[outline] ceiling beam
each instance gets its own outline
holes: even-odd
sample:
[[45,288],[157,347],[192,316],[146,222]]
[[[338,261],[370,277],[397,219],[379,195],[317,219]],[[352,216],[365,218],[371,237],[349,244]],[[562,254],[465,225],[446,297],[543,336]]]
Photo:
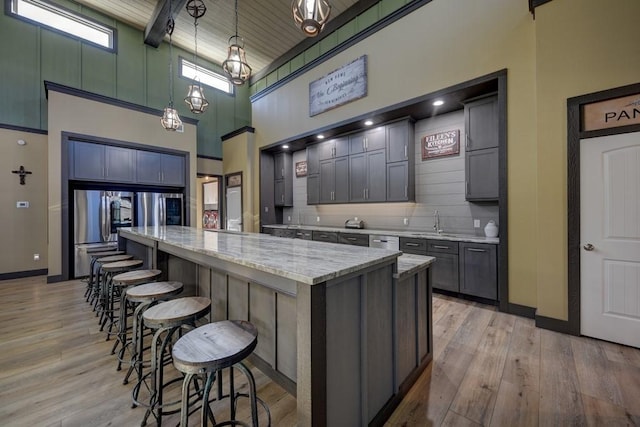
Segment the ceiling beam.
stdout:
[[174,19],[185,6],[187,0],[159,0],[156,6],[150,21],[146,26],[144,32],[144,43],[156,48],[160,45],[166,33],[167,24],[169,17],[170,6]]

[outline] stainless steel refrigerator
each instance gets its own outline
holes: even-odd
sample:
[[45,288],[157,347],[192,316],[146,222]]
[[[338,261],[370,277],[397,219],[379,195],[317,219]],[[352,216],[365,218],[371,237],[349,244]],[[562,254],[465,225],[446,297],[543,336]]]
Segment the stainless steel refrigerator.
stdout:
[[141,192],[136,194],[137,203],[136,206],[136,226],[142,226],[184,225],[184,212],[183,195],[176,193],[163,193]]
[[89,274],[90,257],[87,253],[88,249],[104,247],[106,249],[117,247],[117,228],[133,226],[134,213],[134,193],[121,191],[83,190],[74,190],[74,277],[83,277]]

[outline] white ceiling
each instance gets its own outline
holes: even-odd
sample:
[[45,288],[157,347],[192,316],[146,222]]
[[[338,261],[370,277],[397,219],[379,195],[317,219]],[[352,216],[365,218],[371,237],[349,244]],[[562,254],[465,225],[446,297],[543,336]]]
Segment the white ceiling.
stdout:
[[[295,46],[307,38],[295,24],[292,15],[290,0],[238,0],[238,35],[244,38],[247,61],[252,68],[254,74],[261,70]],[[206,14],[198,20],[198,56],[220,64],[226,59],[229,37],[235,33],[235,23],[234,0],[204,0],[207,10]],[[152,18],[155,7],[159,0],[75,0],[76,2],[94,9],[143,31]],[[174,44],[191,52],[194,50],[194,20],[183,7],[175,17],[175,29],[172,37]],[[358,0],[329,0],[332,7],[329,22],[358,1]]]

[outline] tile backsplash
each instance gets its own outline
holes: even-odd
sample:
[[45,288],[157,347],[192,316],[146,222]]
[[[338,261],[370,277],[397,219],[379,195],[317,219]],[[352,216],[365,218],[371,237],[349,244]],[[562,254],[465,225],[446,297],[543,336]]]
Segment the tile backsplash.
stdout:
[[[416,201],[400,203],[380,203],[321,205],[307,205],[306,177],[297,178],[294,173],[293,194],[293,207],[283,209],[283,223],[288,224],[321,225],[342,227],[347,219],[355,217],[365,221],[367,228],[409,231],[432,231],[434,224],[434,211],[438,209],[441,229],[445,232],[484,236],[484,226],[492,219],[498,224],[498,203],[470,203],[465,200],[465,183],[464,120],[464,111],[455,112],[422,120],[415,123]],[[421,156],[420,141],[422,137],[433,133],[460,129],[460,154],[423,161]],[[293,164],[306,159],[306,150],[293,152]],[[474,220],[480,220],[480,228],[474,228]]]

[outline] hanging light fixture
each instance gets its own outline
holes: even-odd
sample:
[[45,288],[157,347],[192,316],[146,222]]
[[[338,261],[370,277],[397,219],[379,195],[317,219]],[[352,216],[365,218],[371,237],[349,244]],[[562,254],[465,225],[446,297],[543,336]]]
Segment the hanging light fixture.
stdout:
[[229,44],[227,59],[222,64],[224,71],[231,83],[238,86],[242,85],[250,78],[252,69],[248,64],[246,60],[246,56],[244,48],[244,42],[242,38],[238,36],[238,1],[235,0],[235,35],[229,38]]
[[186,9],[190,16],[194,17],[195,39],[194,62],[196,73],[194,80],[194,84],[189,85],[188,93],[184,100],[189,106],[191,113],[200,114],[205,111],[209,104],[204,95],[203,89],[198,76],[197,56],[197,41],[198,19],[206,14],[206,7],[203,0],[189,0],[186,6]]
[[296,23],[308,37],[315,37],[321,32],[329,17],[331,9],[330,4],[325,0],[293,0],[292,7],[293,16]]
[[169,3],[169,16],[167,23],[166,31],[169,35],[169,44],[170,48],[169,63],[169,104],[163,111],[163,115],[161,119],[161,123],[164,129],[170,131],[175,131],[183,125],[177,111],[174,107],[173,100],[173,79],[172,64],[173,60],[172,53],[172,35],[175,24],[172,14],[172,1],[170,0]]

